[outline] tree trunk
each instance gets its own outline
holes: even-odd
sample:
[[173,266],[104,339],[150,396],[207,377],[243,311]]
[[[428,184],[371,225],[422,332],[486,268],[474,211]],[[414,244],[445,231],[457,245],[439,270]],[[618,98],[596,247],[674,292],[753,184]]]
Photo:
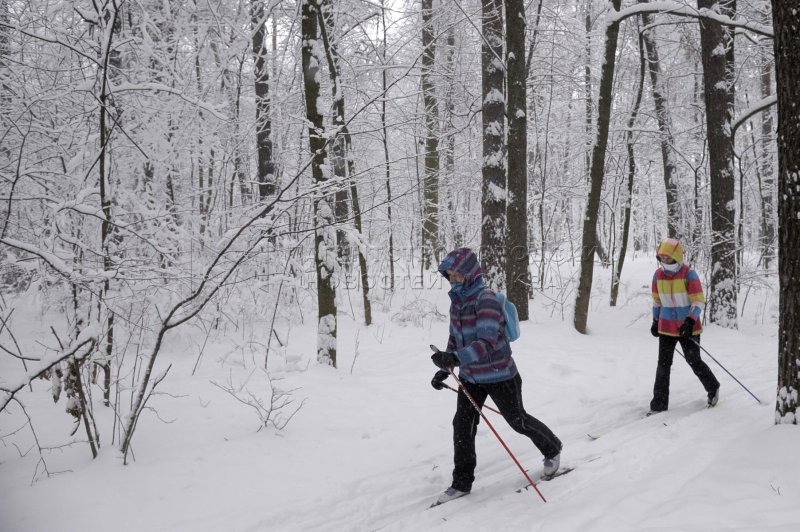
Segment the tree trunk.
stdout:
[[[108,89],[108,83],[112,78],[112,72],[121,72],[121,67],[119,53],[113,50],[111,41],[121,30],[121,16],[116,6],[109,6],[109,11],[105,12],[106,23],[110,28],[107,42],[102,43],[102,59],[103,64],[101,90],[99,97],[99,130],[100,152],[98,159],[98,175],[101,209],[103,213],[103,219],[101,223],[101,246],[103,258],[103,270],[111,276],[115,266],[111,257],[111,247],[118,248],[121,242],[117,241],[120,237],[115,238],[113,227],[112,199],[113,193],[109,188],[111,181],[110,171],[107,166],[111,128],[107,125],[109,111],[116,109]],[[105,326],[103,362],[98,363],[103,372],[103,398],[104,406],[110,406],[111,361],[114,349],[114,313],[108,309]],[[98,315],[102,315],[105,299],[111,290],[111,279],[106,276],[98,302]],[[93,447],[93,456],[96,457],[96,452]]]
[[330,0],[324,0],[320,3],[321,13],[318,22],[328,64],[328,70],[331,82],[331,95],[333,115],[333,138],[330,145],[330,163],[337,183],[334,199],[334,217],[336,224],[337,257],[347,277],[352,269],[352,251],[347,232],[344,228],[350,215],[349,200],[347,186],[349,180],[348,175],[348,169],[350,153],[350,139],[346,129],[344,102],[344,97],[338,73],[338,55],[335,46],[331,40],[334,26],[333,16],[330,10]]
[[505,69],[503,62],[504,25],[502,0],[482,0],[482,102],[483,154],[482,177],[481,261],[487,284],[495,289],[502,289],[506,286],[505,277],[506,241],[507,231],[506,208],[507,203],[505,137],[505,93],[504,89]]
[[641,14],[642,22],[645,29],[642,34],[647,55],[647,61],[651,84],[651,88],[660,137],[664,182],[666,195],[667,213],[667,237],[672,238],[679,238],[681,233],[681,214],[678,193],[678,182],[676,158],[674,151],[674,140],[671,130],[671,121],[664,88],[658,51],[655,38],[655,28],[648,28],[652,23],[652,17],[648,14]]
[[528,307],[528,295],[531,282],[529,268],[527,201],[528,197],[527,176],[527,101],[525,57],[525,9],[523,0],[506,0],[506,38],[508,93],[508,184],[509,194],[507,208],[508,230],[506,260],[507,286],[508,297],[516,306],[520,320],[527,320],[529,316]]
[[[395,286],[394,257],[393,226],[392,221],[392,201],[389,144],[388,132],[386,114],[386,102],[388,97],[387,70],[387,33],[385,13],[385,9],[382,9],[381,14],[383,43],[382,52],[382,87],[381,110],[381,122],[383,135],[382,137],[384,153],[385,175],[385,180],[387,192],[387,210],[388,236],[388,263],[389,261],[390,290],[394,292]],[[383,6],[384,0],[381,0],[381,5]]]
[[321,53],[322,47],[318,40],[318,25],[320,10],[319,0],[303,0],[301,11],[302,51],[301,49],[305,93],[306,115],[309,125],[308,134],[310,151],[312,158],[312,178],[318,189],[313,201],[316,231],[315,240],[315,257],[318,309],[317,358],[320,363],[337,366],[336,356],[337,324],[336,291],[333,277],[336,263],[336,248],[333,212],[334,207],[330,193],[324,189],[328,179],[325,168],[327,155],[323,118],[318,109],[318,100],[320,96],[319,66],[326,60]]
[[592,28],[592,0],[586,0],[583,7],[584,11],[585,35],[584,93],[585,103],[585,122],[586,142],[584,158],[586,175],[588,180],[591,167],[591,156],[592,148],[591,141],[594,130],[593,125],[593,96],[591,66]]
[[[764,269],[768,270],[775,264],[775,242],[774,203],[775,173],[773,167],[773,151],[774,141],[772,108],[767,108],[761,115],[761,198],[762,202],[761,206],[762,216],[761,243]],[[759,48],[759,55],[761,63],[761,97],[765,98],[772,95],[772,71],[774,59],[770,44],[766,38]],[[767,12],[764,16],[764,23],[769,24],[769,15]]]
[[438,182],[439,178],[439,110],[432,73],[435,61],[435,44],[433,20],[432,0],[422,0],[422,67],[421,80],[423,100],[425,111],[425,122],[426,132],[424,162],[423,197],[422,252],[422,266],[424,270],[433,266],[433,260],[438,261],[440,249],[439,238],[439,224],[438,220],[439,202]]
[[644,36],[640,33],[639,41],[640,63],[640,73],[635,101],[629,119],[626,134],[626,143],[628,158],[628,172],[626,193],[623,210],[623,226],[619,253],[613,273],[610,294],[610,306],[616,306],[618,295],[621,274],[627,250],[629,234],[633,188],[636,170],[633,131],[641,104],[645,78],[646,62],[644,42]]
[[445,97],[445,106],[444,135],[445,141],[443,182],[447,185],[448,211],[448,221],[452,239],[451,243],[453,247],[461,247],[463,243],[463,230],[456,214],[459,207],[459,196],[455,180],[455,146],[456,132],[453,119],[455,114],[455,102],[454,93],[456,85],[455,76],[456,69],[455,60],[455,25],[451,25],[447,31],[445,63],[448,82]]
[[[710,322],[729,328],[737,328],[737,314],[735,216],[735,178],[733,164],[733,145],[730,126],[734,110],[734,84],[736,73],[734,66],[734,29],[711,19],[700,19],[701,50],[708,143],[711,198],[711,274],[708,318]],[[698,0],[698,8],[708,8],[733,19],[735,15],[735,0]]]
[[[342,152],[340,157],[336,156],[342,166],[342,189],[345,184],[349,184],[356,232],[362,236],[362,215],[359,203],[357,186],[354,177],[354,162],[352,158],[352,139],[346,124],[345,113],[345,102],[340,80],[338,51],[331,37],[333,33],[334,21],[332,15],[329,11],[329,0],[325,0],[322,6],[323,10],[318,21],[328,62],[333,94],[332,96],[334,112],[334,125],[337,129],[337,137],[334,141],[334,146],[339,146]],[[361,247],[357,245],[364,314],[364,321],[367,326],[371,324],[371,307],[369,299],[369,288],[367,262]],[[349,256],[350,248],[349,243],[345,248]],[[344,197],[347,198],[347,190],[344,188]],[[338,163],[334,163],[335,170]],[[337,203],[339,193],[337,190]],[[342,248],[340,243],[340,253]]]
[[776,411],[775,416],[776,423],[798,424],[797,406],[800,401],[800,330],[800,108],[797,104],[800,100],[800,57],[797,52],[800,48],[800,0],[772,0],[773,15],[775,68],[778,106],[778,123],[777,134],[779,178],[778,183],[779,295],[778,375]]
[[252,48],[254,63],[256,129],[257,175],[259,197],[262,201],[276,192],[275,167],[273,159],[273,152],[271,115],[271,98],[269,90],[270,77],[267,61],[267,44],[266,17],[263,0],[251,0]]
[[[604,176],[605,158],[613,97],[612,93],[619,26],[618,21],[607,25],[604,58],[602,66],[598,99],[598,115],[596,139],[592,151],[590,174],[590,191],[587,202],[583,228],[579,281],[574,312],[574,326],[579,333],[586,333],[591,292],[595,252],[598,244],[597,233],[597,222]],[[611,0],[614,10],[619,12],[621,0]]]

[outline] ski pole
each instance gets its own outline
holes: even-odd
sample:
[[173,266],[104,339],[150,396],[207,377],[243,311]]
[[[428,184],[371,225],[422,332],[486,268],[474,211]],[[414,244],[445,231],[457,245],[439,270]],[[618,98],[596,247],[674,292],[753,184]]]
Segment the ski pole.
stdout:
[[[497,414],[502,415],[499,411],[485,404],[482,408],[485,408]],[[458,389],[454,388],[443,383],[442,382],[442,386],[456,393],[458,393]]]
[[692,337],[691,340],[717,364],[746,391],[760,404],[763,404],[761,400],[757,397],[740,381],[729,371],[712,355],[695,340]]
[[[458,384],[460,389],[468,399],[475,409],[483,419],[502,445],[521,472],[526,479],[545,503],[547,502],[545,498],[541,492],[506,444],[478,405],[476,401],[466,389],[463,384],[458,378],[452,368],[447,368],[451,375]],[[430,348],[436,352],[440,351],[435,346],[431,345]]]

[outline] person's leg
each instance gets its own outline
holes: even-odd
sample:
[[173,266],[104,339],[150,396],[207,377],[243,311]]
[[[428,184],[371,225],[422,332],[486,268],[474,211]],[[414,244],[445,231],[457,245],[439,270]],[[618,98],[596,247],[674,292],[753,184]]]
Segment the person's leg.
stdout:
[[[470,492],[474,478],[474,471],[477,463],[475,449],[475,438],[480,416],[460,387],[457,399],[457,409],[453,421],[454,465],[452,487],[460,491]],[[484,404],[487,392],[479,385],[462,381],[463,385],[480,407]]]
[[700,336],[694,336],[692,340],[684,338],[679,339],[686,360],[697,377],[698,377],[707,393],[712,394],[719,388],[720,384],[707,364],[701,358],[699,344],[700,340]]
[[653,392],[653,398],[650,404],[651,411],[663,411],[668,409],[669,398],[670,375],[675,345],[677,344],[677,337],[663,335],[659,335],[659,349],[658,362]]
[[515,431],[528,437],[542,454],[547,458],[551,458],[560,453],[563,444],[556,435],[542,422],[525,411],[522,398],[521,388],[522,380],[518,373],[514,378],[497,384],[487,385],[490,396],[507,422]]

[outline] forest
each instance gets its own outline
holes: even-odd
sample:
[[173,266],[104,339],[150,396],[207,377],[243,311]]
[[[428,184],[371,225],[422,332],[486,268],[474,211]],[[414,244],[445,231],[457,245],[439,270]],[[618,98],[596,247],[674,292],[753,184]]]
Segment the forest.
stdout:
[[[772,288],[780,293],[775,422],[796,424],[800,369],[800,90],[800,3],[795,0],[599,1],[507,0],[0,0],[0,359],[0,412],[26,412],[24,396],[49,393],[55,409],[71,419],[85,452],[97,456],[101,445],[114,445],[128,463],[137,428],[153,397],[169,390],[171,365],[162,362],[170,336],[190,330],[199,337],[198,363],[208,338],[264,333],[247,347],[255,366],[269,373],[271,357],[286,350],[290,324],[312,324],[317,336],[314,363],[345,371],[338,358],[338,318],[343,315],[373,329],[375,312],[423,323],[440,317],[422,298],[397,305],[392,296],[400,289],[428,288],[441,282],[435,267],[449,250],[464,245],[479,251],[486,278],[494,289],[506,291],[525,322],[531,301],[543,301],[581,334],[591,334],[591,308],[614,306],[627,257],[653,255],[662,237],[680,238],[709,292],[705,322],[734,330],[752,292]],[[264,425],[278,425],[288,397],[275,386],[265,403],[246,397],[234,384],[222,385],[233,396],[257,410]],[[33,300],[43,316],[35,336],[16,317]],[[612,285],[607,302],[592,301],[592,282],[600,275]],[[30,431],[36,416],[25,414]]]

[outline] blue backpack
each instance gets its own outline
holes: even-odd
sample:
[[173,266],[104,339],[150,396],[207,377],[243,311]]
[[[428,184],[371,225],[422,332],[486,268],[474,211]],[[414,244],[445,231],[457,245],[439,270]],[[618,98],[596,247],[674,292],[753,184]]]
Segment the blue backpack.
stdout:
[[498,300],[502,308],[505,322],[505,326],[504,330],[506,339],[510,342],[512,342],[518,339],[520,335],[520,328],[517,310],[514,304],[508,299],[504,293],[498,291],[496,294]]

